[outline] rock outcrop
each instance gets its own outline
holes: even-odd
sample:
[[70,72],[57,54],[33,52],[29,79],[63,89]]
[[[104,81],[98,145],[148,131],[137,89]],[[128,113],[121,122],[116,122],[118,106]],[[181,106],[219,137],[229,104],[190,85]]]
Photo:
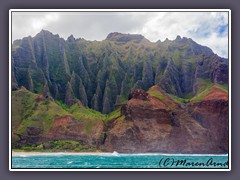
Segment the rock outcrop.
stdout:
[[135,35],[131,34],[124,34],[116,32],[112,32],[114,33],[110,33],[107,37],[106,40],[115,41],[119,43],[126,43],[130,41],[139,42],[144,38],[142,35],[134,34]]
[[225,100],[207,100],[200,103],[191,103],[183,108],[173,109],[167,108],[161,100],[149,95],[148,98],[143,100],[140,96],[136,96],[138,90],[137,90],[131,94],[135,94],[122,109],[122,117],[115,121],[111,122],[111,127],[108,131],[104,146],[106,151],[110,152],[115,151],[125,153],[143,153],[150,152],[173,153],[204,153],[208,154],[215,153],[228,153],[228,102]]
[[201,126],[207,129],[211,132],[211,141],[215,146],[218,150],[220,152],[224,152],[224,153],[228,152],[229,142],[229,120],[228,122],[229,116],[229,106],[228,97],[227,93],[219,89],[216,88],[212,88],[214,89],[208,94],[206,96],[203,101],[200,102],[190,103],[187,105],[188,109],[188,113],[198,122],[199,122]]
[[13,143],[14,147],[19,147],[29,145],[34,145],[45,144],[50,141],[60,141],[69,140],[74,141],[109,152],[116,151],[122,153],[145,153],[149,152],[168,153],[189,153],[202,154],[228,153],[229,138],[228,115],[228,99],[227,92],[215,86],[205,93],[202,100],[196,99],[185,104],[172,99],[159,86],[154,86],[146,92],[140,89],[132,91],[126,104],[122,104],[120,112],[106,121],[107,116],[94,114],[79,103],[72,106],[67,112],[54,102],[41,95],[34,94],[23,88],[13,92]]

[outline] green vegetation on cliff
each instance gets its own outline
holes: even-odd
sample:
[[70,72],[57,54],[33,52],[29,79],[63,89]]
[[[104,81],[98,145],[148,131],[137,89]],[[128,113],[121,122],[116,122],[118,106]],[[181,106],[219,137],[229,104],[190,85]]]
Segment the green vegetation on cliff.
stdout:
[[[120,116],[120,108],[107,115],[106,115],[82,105],[79,101],[69,107],[64,103],[60,101],[54,101],[39,94],[33,93],[21,86],[20,90],[12,91],[12,140],[13,148],[28,151],[61,151],[65,150],[74,151],[95,151],[96,149],[95,141],[102,141],[102,130],[109,120],[116,118]],[[66,140],[61,140],[62,135],[66,136]],[[54,131],[58,131],[59,135],[53,134],[51,133],[57,133]],[[98,133],[95,128],[100,128]],[[93,141],[92,145],[88,141]],[[20,140],[25,138],[25,141]],[[80,140],[78,136],[81,136]]]
[[140,89],[147,90],[152,86],[158,84],[165,92],[181,98],[189,98],[202,90],[201,82],[197,79],[207,79],[213,83],[225,84],[228,80],[227,59],[221,58],[214,54],[209,48],[199,45],[191,39],[178,37],[172,41],[168,40],[161,42],[152,43],[142,36],[138,35],[115,33],[110,33],[104,41],[87,41],[81,38],[75,39],[72,35],[66,40],[45,30],[43,30],[34,37],[29,37],[13,42],[12,52],[13,88],[24,86],[29,90],[36,93],[45,94],[44,90],[48,89],[48,94],[56,100],[64,102],[69,106],[73,105],[79,99],[83,105],[108,115],[113,110],[115,104],[123,103],[127,98],[129,93],[134,89]]
[[80,142],[72,140],[57,140],[55,141],[50,141],[37,144],[28,145],[24,145],[20,147],[17,149],[12,149],[15,151],[24,151],[29,152],[33,151],[38,152],[66,152],[64,151],[71,152],[95,152],[97,149],[94,147],[84,144],[83,144]]
[[[213,53],[209,48],[199,45],[191,39],[178,36],[176,40],[152,43],[140,35],[135,35],[116,33],[110,33],[104,41],[87,41],[81,38],[76,39],[72,36],[65,40],[47,31],[43,30],[34,37],[28,37],[14,42],[12,47],[12,140],[13,148],[28,151],[75,151],[79,152],[93,151],[101,149],[106,140],[114,144],[116,136],[112,136],[112,140],[108,140],[111,128],[115,128],[124,139],[134,136],[134,140],[138,138],[139,129],[135,127],[132,118],[139,115],[144,116],[143,112],[136,112],[132,117],[132,109],[128,105],[129,94],[138,89],[141,106],[150,108],[143,119],[147,119],[156,113],[154,118],[164,114],[171,119],[169,125],[179,125],[176,114],[192,103],[208,100],[223,98],[227,99],[228,84],[228,60],[220,57]],[[132,100],[132,106],[139,110],[137,101]],[[146,124],[146,134],[153,130]],[[156,105],[159,110],[150,112]],[[159,123],[163,129],[162,123],[166,123],[167,119]],[[188,119],[190,115],[184,114]],[[152,99],[147,99],[149,94]],[[161,111],[162,107],[166,111]],[[126,130],[126,134],[121,134]],[[140,124],[145,122],[141,120]]]
[[17,91],[12,91],[12,110],[13,128],[13,132],[15,132],[21,134],[27,134],[27,128],[30,127],[38,127],[40,132],[46,132],[53,126],[53,122],[54,118],[56,115],[60,116],[69,115],[69,113],[54,102],[48,99],[47,99],[41,95],[38,95],[31,92],[22,87],[22,88]]
[[[190,102],[199,102],[203,101],[206,97],[208,95],[212,92],[216,94],[214,95],[217,95],[217,92],[214,91],[214,89],[218,89],[222,91],[227,93],[228,91],[228,85],[226,84],[222,85],[210,83],[207,83],[206,87],[203,90],[198,92],[194,97],[190,99]],[[207,82],[209,82],[208,80]]]

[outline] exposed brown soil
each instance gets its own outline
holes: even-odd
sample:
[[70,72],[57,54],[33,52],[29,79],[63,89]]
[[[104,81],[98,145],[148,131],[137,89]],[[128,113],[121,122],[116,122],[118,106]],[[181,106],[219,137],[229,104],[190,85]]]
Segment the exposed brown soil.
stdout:
[[64,117],[59,117],[54,119],[54,128],[57,128],[59,126],[63,126],[61,127],[69,125],[72,121],[73,117],[72,119],[72,116],[62,116]]
[[228,94],[224,91],[218,88],[214,87],[213,87],[212,91],[203,99],[206,100],[221,100],[219,99],[226,100],[227,102],[228,98]]
[[[122,109],[122,114],[126,117],[121,120],[116,120],[110,121],[111,124],[108,129],[107,136],[104,145],[105,150],[110,152],[114,151],[128,153],[158,152],[167,153],[204,153],[208,154],[215,153],[224,153],[228,152],[228,101],[224,99],[216,99],[206,100],[199,103],[191,103],[181,108],[171,109],[165,107],[167,106],[158,99],[154,97],[148,96],[148,100],[144,100],[136,98],[130,99],[126,105]],[[154,90],[159,90],[156,86]],[[221,90],[217,92],[222,94]]]

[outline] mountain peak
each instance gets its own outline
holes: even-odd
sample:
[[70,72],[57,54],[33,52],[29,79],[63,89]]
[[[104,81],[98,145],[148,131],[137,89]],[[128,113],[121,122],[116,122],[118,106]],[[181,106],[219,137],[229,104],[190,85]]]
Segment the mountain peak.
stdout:
[[68,42],[74,42],[76,40],[74,36],[72,35],[70,35],[67,39]]
[[41,33],[48,33],[52,34],[53,33],[47,30],[42,29],[40,32]]
[[41,35],[54,36],[59,38],[61,37],[57,34],[54,34],[51,32],[47,30],[42,29],[36,36]]
[[181,40],[181,36],[179,35],[177,35],[176,40]]
[[167,38],[163,41],[166,42],[171,41]]
[[144,36],[143,36],[139,34],[126,34],[115,32],[113,32],[109,34],[108,35],[106,39],[106,40],[115,41],[123,43],[126,43],[130,41],[140,42],[143,38],[144,40]]

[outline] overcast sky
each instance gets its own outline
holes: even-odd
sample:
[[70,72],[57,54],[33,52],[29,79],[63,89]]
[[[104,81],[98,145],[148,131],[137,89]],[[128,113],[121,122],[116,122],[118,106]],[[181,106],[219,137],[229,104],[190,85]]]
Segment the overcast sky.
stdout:
[[191,38],[198,43],[209,47],[217,54],[222,57],[228,57],[228,12],[12,12],[12,36],[13,40],[22,38],[30,35],[34,36],[43,29],[51,31],[54,34],[58,34],[65,39],[72,34],[76,38],[83,38],[87,40],[103,40],[110,32],[131,33],[141,34],[154,43],[159,40],[163,41],[167,38],[171,40],[175,39],[177,35],[185,37]]

